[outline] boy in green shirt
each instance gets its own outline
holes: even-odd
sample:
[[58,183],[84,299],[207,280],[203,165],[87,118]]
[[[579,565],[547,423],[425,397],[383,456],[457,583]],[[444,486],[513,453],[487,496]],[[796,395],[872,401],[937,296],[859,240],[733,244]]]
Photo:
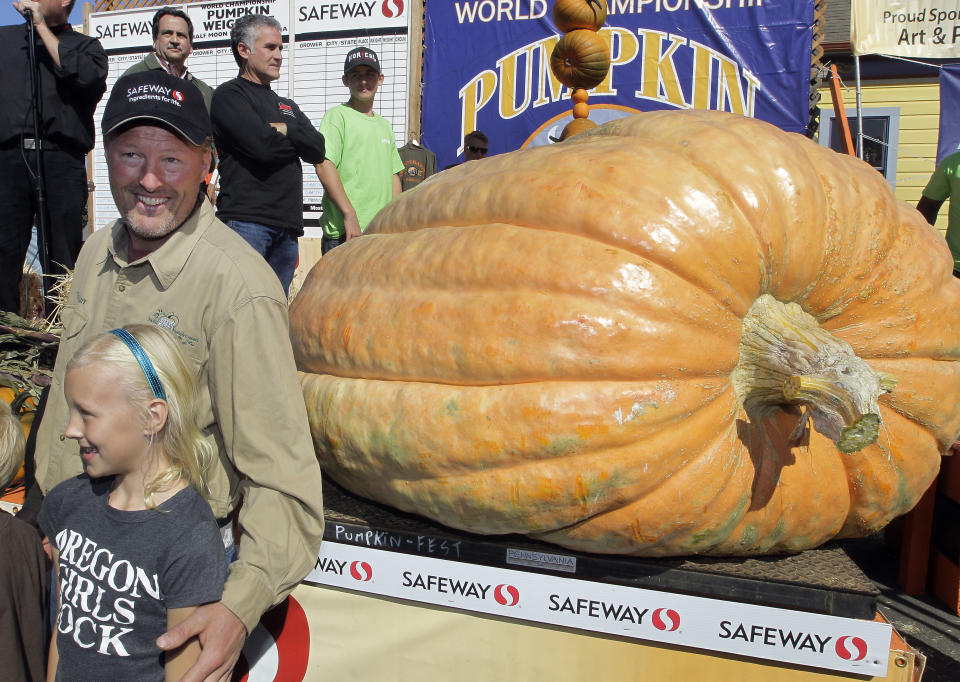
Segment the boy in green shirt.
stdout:
[[399,174],[403,169],[391,125],[387,120],[373,112],[374,99],[378,88],[384,79],[376,52],[366,47],[357,47],[346,55],[342,81],[350,92],[350,100],[327,111],[319,126],[326,143],[325,160],[317,166],[317,174],[324,188],[322,225],[324,234],[321,246],[323,254],[351,238],[359,237],[370,221],[401,189]]

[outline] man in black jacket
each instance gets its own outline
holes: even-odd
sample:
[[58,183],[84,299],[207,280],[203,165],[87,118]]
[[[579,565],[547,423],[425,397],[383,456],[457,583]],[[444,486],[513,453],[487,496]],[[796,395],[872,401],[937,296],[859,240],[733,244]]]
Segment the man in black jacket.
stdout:
[[[20,0],[14,5],[22,14],[30,11],[35,30],[41,106],[40,143],[45,169],[45,185],[48,195],[49,259],[56,272],[62,272],[57,264],[72,268],[82,243],[82,211],[87,193],[84,157],[94,146],[93,112],[106,89],[107,57],[99,41],[73,31],[67,22],[74,0]],[[22,25],[0,27],[0,134],[0,205],[4,211],[0,225],[0,309],[17,312],[19,308],[18,287],[38,207],[32,179],[35,175],[35,148],[30,70],[26,27]]]
[[214,138],[220,157],[220,192],[217,203],[218,217],[247,240],[272,266],[287,293],[298,258],[297,238],[303,234],[303,198],[301,160],[317,166],[324,161],[324,139],[292,100],[279,97],[269,85],[279,78],[282,45],[281,26],[274,18],[264,15],[247,15],[237,20],[231,32],[231,46],[240,70],[239,76],[219,86],[214,93],[211,110]]

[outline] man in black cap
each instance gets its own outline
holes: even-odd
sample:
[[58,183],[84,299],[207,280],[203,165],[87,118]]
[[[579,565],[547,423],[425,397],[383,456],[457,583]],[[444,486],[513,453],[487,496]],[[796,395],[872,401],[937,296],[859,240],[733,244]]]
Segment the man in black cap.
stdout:
[[[19,0],[14,5],[21,14],[29,13],[35,29],[41,110],[40,131],[47,194],[48,238],[47,247],[50,263],[56,273],[63,272],[57,264],[71,268],[82,245],[82,210],[88,194],[84,158],[94,145],[93,111],[106,89],[107,57],[99,41],[73,31],[67,20],[75,0]],[[0,228],[0,309],[15,312],[19,309],[18,287],[38,208],[34,185],[36,148],[27,35],[24,25],[0,27],[0,133],[0,203],[5,213]]]
[[403,163],[397,151],[394,133],[389,121],[373,112],[376,93],[384,78],[377,54],[368,47],[358,47],[347,53],[342,80],[351,95],[347,103],[335,106],[326,112],[319,127],[326,144],[326,160],[316,169],[324,189],[322,225],[324,233],[321,248],[324,253],[352,238],[360,236],[374,216],[401,191],[400,174],[403,170]]
[[[242,538],[220,601],[198,607],[188,618],[161,637],[157,645],[169,652],[196,635],[203,650],[188,679],[228,679],[244,641],[264,611],[281,600],[314,566],[323,531],[321,481],[288,334],[287,299],[269,265],[239,236],[215,218],[213,208],[199,190],[210,161],[211,126],[201,93],[190,83],[156,69],[119,78],[113,89],[102,122],[111,191],[122,218],[91,235],[80,253],[63,318],[64,328],[47,403],[37,434],[37,481],[43,492],[81,471],[76,443],[62,437],[70,415],[63,391],[66,366],[76,351],[90,339],[127,323],[152,322],[174,333],[200,381],[203,407],[200,422],[217,456],[208,478],[214,515],[220,521],[229,555],[232,551],[231,515],[243,497],[239,522]],[[248,399],[268,387],[276,412]]]
[[281,282],[284,292],[288,291],[298,258],[298,237],[303,234],[303,185],[301,160],[318,166],[324,159],[324,140],[293,100],[279,97],[269,85],[278,79],[282,62],[282,27],[272,16],[252,14],[238,19],[231,30],[231,46],[241,74],[221,85],[214,92],[211,113],[214,135],[220,158],[220,193],[217,201],[218,217],[247,240],[271,265]]

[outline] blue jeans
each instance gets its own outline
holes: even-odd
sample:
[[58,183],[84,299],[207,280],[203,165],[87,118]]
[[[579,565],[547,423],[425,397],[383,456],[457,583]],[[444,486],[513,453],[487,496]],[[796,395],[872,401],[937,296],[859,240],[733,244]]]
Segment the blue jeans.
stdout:
[[345,243],[346,239],[345,235],[338,237],[334,237],[332,238],[324,235],[321,241],[321,255],[325,254],[334,248]]
[[227,225],[245,239],[256,251],[262,255],[277,275],[286,295],[293,277],[298,259],[298,242],[297,237],[287,231],[252,222],[233,220],[228,220]]

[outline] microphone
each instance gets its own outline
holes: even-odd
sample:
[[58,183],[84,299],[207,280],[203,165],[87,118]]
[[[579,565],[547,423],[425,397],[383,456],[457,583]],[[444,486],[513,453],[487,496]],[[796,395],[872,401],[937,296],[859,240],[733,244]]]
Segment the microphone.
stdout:
[[23,10],[23,14],[26,19],[32,23],[33,17],[33,13],[31,9],[28,8]]

